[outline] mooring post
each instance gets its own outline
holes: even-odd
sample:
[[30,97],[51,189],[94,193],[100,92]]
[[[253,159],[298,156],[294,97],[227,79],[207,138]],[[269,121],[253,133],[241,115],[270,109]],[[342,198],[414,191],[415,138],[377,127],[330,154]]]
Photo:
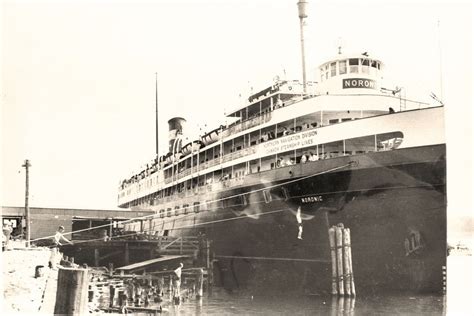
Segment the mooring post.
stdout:
[[111,277],[113,276],[114,268],[114,267],[113,263],[109,263],[108,265],[109,269],[109,276]]
[[343,228],[339,225],[335,228],[336,232],[336,236],[337,254],[337,263],[338,283],[338,287],[339,295],[344,295],[344,277],[343,272],[344,274],[343,265],[343,251],[342,247],[343,243],[342,232]]
[[332,287],[331,292],[333,295],[337,295],[338,291],[337,286],[337,270],[336,249],[336,245],[335,228],[331,227],[328,232],[329,234],[329,239],[331,256],[332,270]]
[[81,315],[87,314],[89,313],[87,305],[88,299],[88,288],[89,278],[87,269],[67,268],[59,268],[57,285],[56,300],[54,311],[54,314]]
[[124,260],[124,264],[127,265],[129,265],[129,246],[128,242],[125,242]]
[[196,297],[198,297],[198,298],[203,296],[203,278],[204,280],[203,272],[204,272],[202,268],[199,268],[197,271],[197,283],[198,281],[197,288],[198,288],[197,291]]
[[206,269],[209,269],[210,263],[210,243],[208,239],[206,239]]
[[347,253],[348,263],[350,274],[351,294],[353,296],[357,295],[356,294],[355,285],[353,268],[352,263],[352,255],[351,244],[350,229],[348,228],[344,229],[346,230],[345,234],[347,239],[346,241],[348,246],[347,245],[348,250]]
[[350,235],[349,237],[350,232],[348,228],[344,228],[346,229],[342,229],[343,237],[343,258],[344,280],[344,284],[345,294],[349,296],[351,295],[351,280],[352,272],[350,268],[350,253],[349,255],[350,249]]
[[113,307],[114,306],[115,292],[115,287],[113,285],[109,285],[109,298],[110,302],[109,303],[109,307]]
[[173,295],[173,287],[172,282],[173,284],[172,280],[172,276],[170,274],[169,279],[169,297],[170,301],[172,301]]
[[99,257],[100,255],[99,250],[98,248],[94,248],[94,265],[95,267],[99,267]]

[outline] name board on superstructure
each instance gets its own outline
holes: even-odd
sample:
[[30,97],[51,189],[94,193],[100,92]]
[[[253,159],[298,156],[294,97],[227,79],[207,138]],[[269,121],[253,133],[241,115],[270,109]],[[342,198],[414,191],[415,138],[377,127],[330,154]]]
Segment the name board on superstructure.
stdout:
[[370,79],[362,78],[350,78],[346,79],[343,79],[343,89],[354,88],[360,88],[377,89],[376,86],[376,81]]
[[271,140],[260,145],[258,152],[259,155],[264,156],[271,154],[275,154],[281,152],[283,152],[309,146],[316,145],[316,136],[318,132],[315,130],[311,130],[288,136],[279,139]]

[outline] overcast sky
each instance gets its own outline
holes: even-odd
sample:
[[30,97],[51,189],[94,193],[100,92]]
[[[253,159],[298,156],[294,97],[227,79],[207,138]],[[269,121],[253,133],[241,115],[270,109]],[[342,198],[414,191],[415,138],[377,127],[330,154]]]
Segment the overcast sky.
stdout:
[[[187,118],[189,129],[199,132],[199,128],[208,130],[221,124],[225,113],[239,106],[239,94],[247,95],[251,86],[256,90],[268,86],[276,75],[297,79],[301,77],[299,31],[296,0],[262,1],[215,1],[48,1],[3,1],[1,17],[2,79],[1,99],[2,183],[2,205],[24,206],[24,159],[31,159],[30,206],[82,208],[116,208],[118,182],[155,156],[155,71],[159,81],[160,148],[162,153],[167,149],[167,119],[178,115]],[[472,208],[472,99],[472,10],[470,1],[363,1],[311,0],[306,29],[308,78],[315,79],[315,67],[336,54],[340,42],[345,53],[366,52],[386,63],[385,77],[394,84],[405,87],[408,95],[428,101],[431,91],[443,98],[447,108],[449,214],[468,214]]]

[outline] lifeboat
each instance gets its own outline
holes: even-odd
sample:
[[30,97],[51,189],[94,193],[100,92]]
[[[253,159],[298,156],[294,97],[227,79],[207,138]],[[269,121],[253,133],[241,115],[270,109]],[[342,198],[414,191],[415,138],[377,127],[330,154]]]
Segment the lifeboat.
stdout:
[[222,129],[222,127],[218,127],[220,128],[215,129],[201,137],[201,139],[202,143],[206,146],[215,142],[219,139],[219,135]]
[[186,156],[190,154],[192,150],[192,142],[190,142],[188,143],[182,147],[181,151],[182,157]]

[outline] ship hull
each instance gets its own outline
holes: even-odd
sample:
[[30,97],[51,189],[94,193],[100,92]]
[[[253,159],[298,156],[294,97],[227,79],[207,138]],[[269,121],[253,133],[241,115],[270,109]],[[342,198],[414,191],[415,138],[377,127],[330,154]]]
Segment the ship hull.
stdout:
[[[172,220],[174,226],[162,225],[167,234],[176,236],[203,233],[211,240],[211,251],[215,260],[214,269],[215,283],[229,290],[251,290],[261,293],[276,293],[329,294],[331,289],[331,268],[328,229],[340,223],[351,230],[353,271],[357,293],[371,293],[400,291],[422,293],[441,293],[443,289],[442,267],[446,265],[446,181],[445,145],[437,145],[342,157],[282,168],[259,175],[261,182],[199,197],[201,202],[210,199],[225,199],[220,208],[210,208]],[[298,239],[298,223],[296,217],[298,207],[301,211],[303,232],[302,239]],[[235,198],[229,197],[244,193],[245,198],[234,203]],[[160,227],[161,218],[152,225]],[[265,179],[279,179],[271,182]]]

